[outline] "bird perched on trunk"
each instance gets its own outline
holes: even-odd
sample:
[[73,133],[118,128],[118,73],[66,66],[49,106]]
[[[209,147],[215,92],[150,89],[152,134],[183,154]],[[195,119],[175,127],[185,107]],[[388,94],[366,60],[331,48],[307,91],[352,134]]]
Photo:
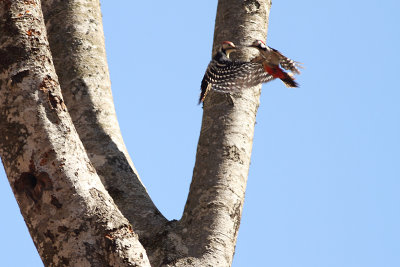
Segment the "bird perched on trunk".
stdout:
[[272,75],[264,71],[263,67],[259,63],[238,61],[234,61],[228,56],[238,48],[230,41],[223,41],[217,52],[209,64],[202,80],[201,85],[201,92],[199,100],[199,104],[204,101],[208,93],[211,89],[220,92],[228,93],[240,90],[270,81],[273,77]]
[[[268,46],[261,40],[257,40],[249,47],[254,47],[258,49],[260,53],[260,55],[251,61],[261,63],[266,73],[267,73],[273,76],[273,78],[277,78],[281,79],[284,84],[288,87],[298,87],[298,83],[294,81],[294,74],[300,74],[299,68],[302,68],[301,63],[292,60],[286,57],[281,53],[279,51]],[[284,69],[292,72],[293,73],[288,73],[281,69],[280,66]]]

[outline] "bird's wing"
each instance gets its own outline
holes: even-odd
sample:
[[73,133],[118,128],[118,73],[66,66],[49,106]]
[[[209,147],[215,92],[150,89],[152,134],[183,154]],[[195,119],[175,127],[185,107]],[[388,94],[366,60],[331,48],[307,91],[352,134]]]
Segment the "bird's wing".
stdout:
[[264,71],[262,64],[249,62],[229,62],[225,63],[211,62],[208,67],[206,72],[203,78],[201,87],[202,91],[202,96],[205,91],[208,85],[208,84],[212,84],[212,89],[217,91],[226,92],[230,92],[240,90],[245,88],[252,87],[269,81],[274,78],[269,74]]
[[299,68],[303,68],[302,63],[300,62],[295,61],[285,56],[280,52],[277,50],[273,48],[270,48],[279,56],[280,60],[280,64],[283,69],[288,70],[294,73],[295,74],[300,74],[300,72]]

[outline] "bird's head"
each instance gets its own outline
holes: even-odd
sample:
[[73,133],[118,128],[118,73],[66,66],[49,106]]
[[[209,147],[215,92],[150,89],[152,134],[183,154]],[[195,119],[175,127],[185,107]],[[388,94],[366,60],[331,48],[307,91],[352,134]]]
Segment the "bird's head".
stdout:
[[229,54],[237,49],[237,48],[232,42],[228,41],[225,41],[221,43],[221,48],[222,52],[224,52],[229,59]]
[[266,43],[261,40],[255,40],[250,47],[253,47],[258,48],[264,50],[268,49],[267,48]]

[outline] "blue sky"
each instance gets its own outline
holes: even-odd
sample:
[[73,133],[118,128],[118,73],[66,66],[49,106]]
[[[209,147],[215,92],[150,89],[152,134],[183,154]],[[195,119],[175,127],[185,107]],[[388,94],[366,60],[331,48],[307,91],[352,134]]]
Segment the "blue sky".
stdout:
[[[267,43],[293,59],[303,62],[306,68],[297,80],[302,86],[298,89],[288,89],[279,80],[264,85],[258,114],[246,197],[233,266],[316,267],[400,267],[400,87],[397,83],[400,57],[399,2],[394,0],[379,1],[365,0],[342,2],[304,0],[306,1],[273,1]],[[203,109],[197,103],[201,78],[210,58],[217,1],[115,1],[102,1],[103,18],[114,99],[122,132],[129,151],[144,183],[156,204],[169,219],[180,218],[187,195],[193,168]],[[3,170],[0,171],[0,200],[4,211],[0,225],[3,231],[0,249],[4,266],[42,266],[12,194]]]

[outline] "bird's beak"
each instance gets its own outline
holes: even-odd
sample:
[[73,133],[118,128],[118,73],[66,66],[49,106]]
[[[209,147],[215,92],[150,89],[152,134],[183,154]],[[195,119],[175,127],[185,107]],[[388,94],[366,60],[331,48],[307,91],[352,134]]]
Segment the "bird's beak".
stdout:
[[232,43],[230,43],[230,47],[227,49],[232,51],[237,49],[236,45]]

